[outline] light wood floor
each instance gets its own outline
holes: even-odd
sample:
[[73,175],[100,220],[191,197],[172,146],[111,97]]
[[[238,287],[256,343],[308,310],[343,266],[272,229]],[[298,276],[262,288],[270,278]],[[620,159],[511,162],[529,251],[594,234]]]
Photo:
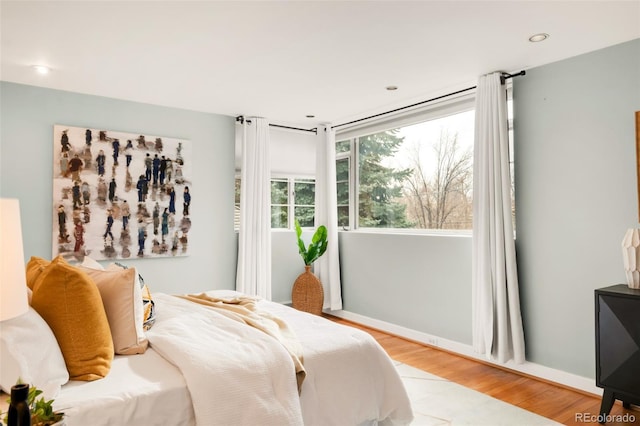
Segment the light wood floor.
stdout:
[[[588,415],[598,416],[600,407],[600,398],[528,377],[418,343],[414,342],[335,317],[327,316],[331,320],[361,329],[371,334],[381,345],[393,359],[449,380],[566,425],[584,425],[586,421],[580,421],[579,413],[589,413],[582,416],[583,420]],[[616,402],[610,414],[615,415],[632,414],[635,418],[635,422],[611,422],[606,425],[640,425],[640,408],[634,406],[630,409],[624,409],[620,402]]]

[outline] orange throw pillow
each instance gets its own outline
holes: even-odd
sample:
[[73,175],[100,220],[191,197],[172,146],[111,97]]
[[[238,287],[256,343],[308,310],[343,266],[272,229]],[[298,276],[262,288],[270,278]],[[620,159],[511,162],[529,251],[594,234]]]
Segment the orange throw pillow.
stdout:
[[71,380],[91,381],[105,377],[109,373],[114,354],[114,348],[108,321],[98,288],[87,274],[69,264],[59,255],[44,269],[36,279],[33,286],[32,306],[48,324],[56,337],[64,358]]
[[50,264],[50,261],[36,256],[32,256],[27,264],[26,269],[26,280],[28,288],[32,290],[36,280],[42,272],[44,268]]

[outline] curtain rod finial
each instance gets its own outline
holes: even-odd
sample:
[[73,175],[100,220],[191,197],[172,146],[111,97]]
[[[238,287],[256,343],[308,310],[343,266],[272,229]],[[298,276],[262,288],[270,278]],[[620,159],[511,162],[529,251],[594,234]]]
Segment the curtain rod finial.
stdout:
[[501,84],[504,85],[506,81],[506,79],[508,79],[519,76],[523,76],[526,75],[526,71],[525,70],[521,70],[520,72],[512,74],[504,72],[501,72],[500,81],[501,79]]

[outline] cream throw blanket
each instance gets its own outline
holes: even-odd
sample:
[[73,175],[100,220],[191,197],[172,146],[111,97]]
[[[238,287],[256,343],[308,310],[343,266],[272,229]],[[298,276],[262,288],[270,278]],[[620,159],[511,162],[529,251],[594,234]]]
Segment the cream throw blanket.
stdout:
[[295,371],[298,389],[298,393],[300,393],[303,381],[306,376],[306,372],[303,363],[303,358],[302,349],[295,334],[283,320],[265,311],[258,310],[256,304],[257,300],[249,296],[239,296],[231,298],[218,298],[203,293],[199,294],[179,295],[178,297],[200,304],[215,310],[229,318],[248,325],[261,331],[274,338],[283,345],[292,358],[295,367]]
[[188,388],[197,426],[255,426],[258,422],[261,426],[304,425],[292,358],[286,350],[277,340],[263,332],[238,321],[230,319],[218,309],[166,294],[156,293],[153,297],[158,313],[155,324],[146,334],[152,348],[164,358],[178,367]]

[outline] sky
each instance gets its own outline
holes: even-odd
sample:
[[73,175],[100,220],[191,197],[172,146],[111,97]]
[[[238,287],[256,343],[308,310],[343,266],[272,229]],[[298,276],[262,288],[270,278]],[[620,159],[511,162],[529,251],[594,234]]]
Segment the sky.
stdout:
[[473,150],[475,112],[472,110],[400,128],[399,136],[404,137],[404,142],[394,158],[388,158],[382,163],[386,166],[397,168],[407,168],[412,167],[412,162],[411,158],[415,149],[416,145],[420,145],[420,152],[421,162],[425,170],[429,173],[434,170],[436,165],[433,147],[439,140],[442,132],[448,132],[452,135],[457,133],[459,149],[463,152],[468,149]]
[[[436,165],[436,160],[433,147],[437,144],[442,133],[448,131],[450,135],[458,134],[458,146],[462,153],[469,149],[473,155],[475,115],[474,109],[431,120],[400,128],[399,136],[404,137],[404,142],[394,158],[388,158],[383,161],[384,166],[398,168],[412,168],[412,157],[418,144],[420,148],[420,155],[423,168],[427,173],[434,172]],[[507,105],[509,118],[513,118],[512,101],[508,100]]]

